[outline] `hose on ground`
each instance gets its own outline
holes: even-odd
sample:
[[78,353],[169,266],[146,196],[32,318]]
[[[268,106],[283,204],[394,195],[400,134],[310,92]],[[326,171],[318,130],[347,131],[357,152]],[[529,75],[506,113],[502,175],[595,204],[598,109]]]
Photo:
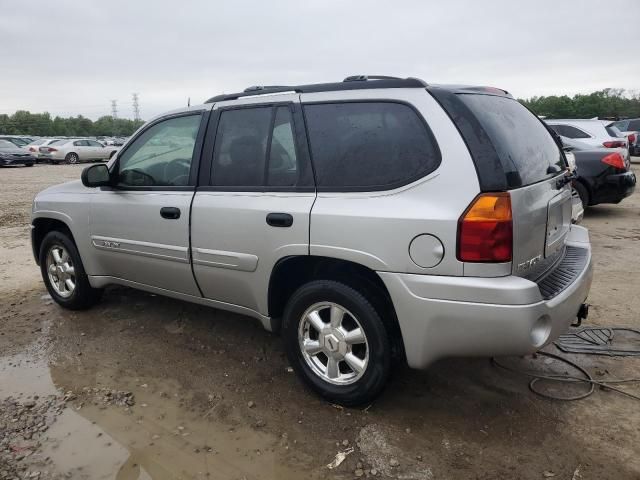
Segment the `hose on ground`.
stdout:
[[[500,368],[510,372],[530,377],[529,389],[538,395],[548,399],[564,401],[573,401],[583,399],[591,395],[595,390],[596,386],[613,391],[634,399],[640,400],[640,396],[625,391],[612,385],[617,384],[640,383],[640,378],[600,380],[594,379],[587,370],[568,359],[552,353],[544,352],[537,352],[537,355],[548,357],[566,364],[580,372],[584,376],[575,376],[567,374],[544,374],[523,370],[508,366],[498,361],[495,357],[491,359],[493,364]],[[550,381],[564,383],[583,383],[589,385],[589,391],[577,395],[565,396],[554,396],[535,387],[541,381]]]

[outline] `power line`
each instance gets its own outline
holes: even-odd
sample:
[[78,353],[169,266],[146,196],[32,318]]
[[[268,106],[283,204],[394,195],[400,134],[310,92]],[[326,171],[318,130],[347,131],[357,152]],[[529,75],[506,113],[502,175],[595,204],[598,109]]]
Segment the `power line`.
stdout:
[[138,93],[133,93],[132,96],[132,104],[133,108],[134,118],[135,121],[139,121],[140,119],[139,102],[139,98]]

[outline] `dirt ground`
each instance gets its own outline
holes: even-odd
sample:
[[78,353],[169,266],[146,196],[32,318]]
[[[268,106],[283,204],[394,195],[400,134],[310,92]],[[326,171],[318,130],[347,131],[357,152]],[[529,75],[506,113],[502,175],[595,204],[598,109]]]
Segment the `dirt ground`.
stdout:
[[[458,359],[441,361],[427,371],[397,370],[382,397],[365,409],[344,409],[328,404],[307,391],[289,370],[279,337],[264,331],[249,318],[119,287],[106,290],[102,303],[88,312],[66,312],[50,301],[32,257],[29,240],[29,210],[34,194],[46,186],[79,177],[82,166],[41,166],[0,169],[0,380],[0,478],[154,479],[203,478],[225,479],[380,478],[427,479],[640,479],[640,402],[611,391],[599,390],[585,400],[565,402],[544,399],[529,391],[527,378],[497,369],[488,359]],[[618,204],[588,208],[583,224],[591,231],[596,266],[588,324],[640,328],[640,192]],[[569,357],[601,379],[640,376],[640,358],[613,358],[578,355]],[[326,468],[338,452],[353,450],[335,470]],[[566,368],[547,364],[540,358],[527,361],[562,373]],[[640,385],[628,385],[626,389],[640,395]]]

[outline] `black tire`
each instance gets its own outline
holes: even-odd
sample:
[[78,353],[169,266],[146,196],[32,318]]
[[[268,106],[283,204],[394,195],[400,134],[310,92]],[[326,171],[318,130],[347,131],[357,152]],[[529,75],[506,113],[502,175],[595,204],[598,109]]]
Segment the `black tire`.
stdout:
[[79,156],[75,153],[73,152],[66,154],[65,159],[66,163],[71,164],[75,164],[79,163]]
[[25,164],[26,167],[33,167],[34,165],[34,163],[29,163],[31,164]]
[[[42,276],[46,287],[53,300],[61,306],[67,309],[74,310],[81,310],[89,308],[98,302],[104,290],[91,287],[86,274],[78,251],[72,239],[65,233],[58,231],[50,231],[44,238],[40,247],[39,258]],[[66,297],[59,294],[51,283],[48,272],[47,258],[50,251],[53,246],[62,246],[68,253],[71,259],[73,267],[75,271],[75,287],[70,296]]]
[[[347,406],[354,406],[368,403],[375,399],[385,386],[390,372],[391,354],[391,345],[387,330],[379,314],[366,297],[349,286],[335,281],[317,280],[308,283],[299,288],[290,298],[285,308],[282,325],[286,351],[290,363],[297,375],[313,390],[330,402]],[[304,313],[312,306],[321,302],[330,302],[340,305],[356,318],[366,337],[368,352],[368,363],[361,376],[351,383],[339,385],[333,384],[323,378],[310,367],[303,355],[298,334]]]
[[576,181],[573,186],[574,188],[577,192],[580,198],[582,203],[583,209],[586,209],[589,204],[590,201],[589,194],[586,188],[583,184],[578,181]]

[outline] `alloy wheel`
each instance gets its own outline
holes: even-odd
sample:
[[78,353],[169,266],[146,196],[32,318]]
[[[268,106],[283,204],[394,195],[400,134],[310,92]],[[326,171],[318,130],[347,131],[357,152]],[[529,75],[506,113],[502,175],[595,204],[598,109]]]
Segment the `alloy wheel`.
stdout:
[[355,382],[362,377],[367,368],[369,361],[369,347],[365,333],[358,319],[343,306],[330,302],[321,302],[313,305],[306,310],[300,320],[298,332],[298,342],[304,360],[314,373],[326,382],[337,385],[347,385]]
[[76,280],[75,271],[71,257],[65,248],[60,245],[53,245],[49,250],[47,256],[47,261],[46,265],[49,280],[52,287],[57,294],[64,298],[69,298],[74,292],[76,285]]

